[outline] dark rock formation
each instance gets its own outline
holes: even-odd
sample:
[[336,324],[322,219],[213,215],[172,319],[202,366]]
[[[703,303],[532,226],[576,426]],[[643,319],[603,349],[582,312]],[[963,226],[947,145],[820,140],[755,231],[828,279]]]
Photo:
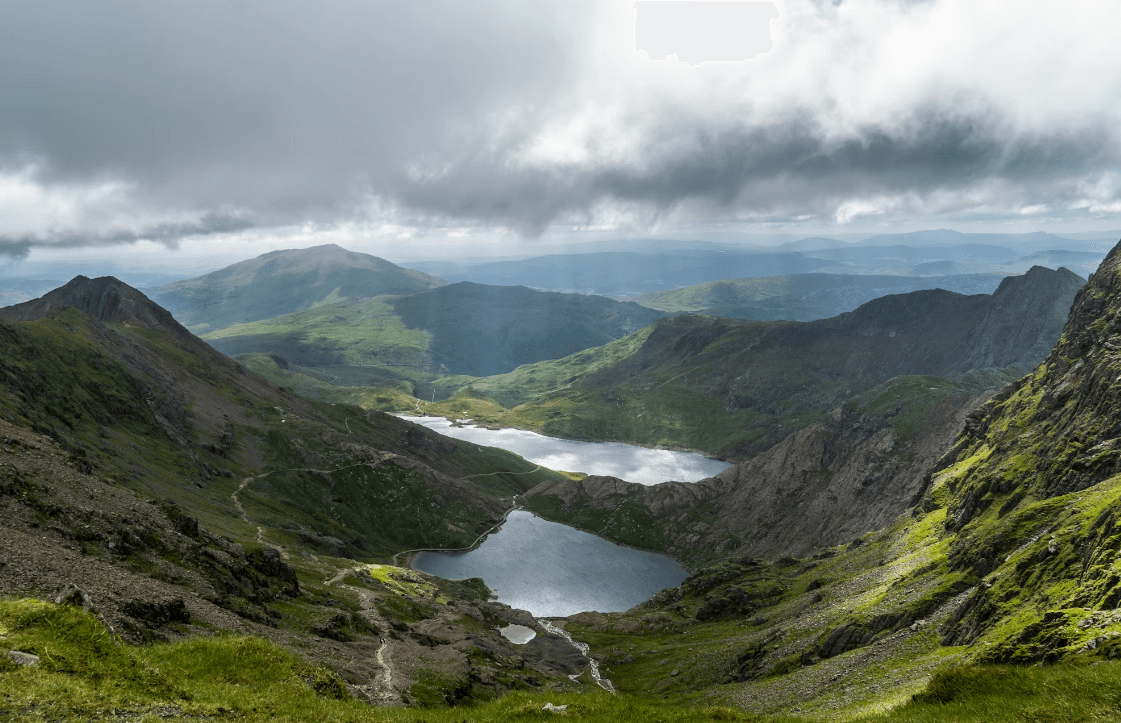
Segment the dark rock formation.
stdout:
[[959,365],[959,371],[988,367],[1003,367],[1016,365],[1028,370],[1050,353],[1063,328],[1071,308],[1072,298],[1085,283],[1083,278],[1061,266],[1056,272],[1035,265],[1024,276],[1008,277],[1002,281],[984,314],[965,338],[962,345],[969,349],[969,354]]
[[[784,555],[805,556],[823,547],[844,543],[885,525],[914,503],[925,488],[930,467],[948,450],[969,414],[994,393],[982,385],[960,389],[925,408],[916,408],[915,398],[897,399],[896,385],[888,385],[861,401],[837,407],[826,419],[796,432],[759,456],[692,485],[676,482],[645,486],[607,477],[590,476],[582,480],[543,483],[526,494],[529,508],[639,547],[642,540],[622,538],[618,522],[629,509],[640,507],[648,523],[665,531],[664,551],[690,564],[736,555],[760,555],[774,559]],[[913,384],[946,383],[920,376]],[[922,420],[912,426],[901,423],[910,417]]]
[[181,337],[191,335],[171,314],[137,290],[113,277],[101,277],[92,279],[79,275],[63,286],[49,292],[40,298],[12,306],[0,308],[0,317],[12,321],[32,321],[44,318],[54,311],[68,307],[73,307],[104,323],[120,323],[158,329]]
[[182,599],[175,599],[170,601],[160,602],[137,600],[127,602],[122,605],[122,611],[127,615],[153,628],[158,628],[171,623],[189,623],[191,619],[190,613]]

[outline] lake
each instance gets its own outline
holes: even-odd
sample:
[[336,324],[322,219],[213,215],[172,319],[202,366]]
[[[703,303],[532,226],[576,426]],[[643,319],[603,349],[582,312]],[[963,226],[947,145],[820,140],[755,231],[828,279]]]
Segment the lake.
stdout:
[[490,588],[497,590],[499,601],[515,608],[526,610],[539,617],[561,617],[585,611],[613,612],[627,610],[664,589],[678,585],[689,575],[677,562],[667,556],[627,548],[565,525],[545,520],[529,512],[519,510],[511,513],[498,533],[490,534],[476,550],[460,553],[421,553],[413,559],[411,566],[419,571],[449,579],[481,577]]
[[681,482],[695,482],[715,475],[732,465],[726,462],[710,459],[698,453],[651,449],[617,442],[585,442],[553,438],[525,430],[511,429],[493,430],[475,426],[455,426],[445,418],[397,416],[427,427],[443,435],[483,445],[504,449],[549,469],[615,477],[631,482],[647,485],[673,480]]

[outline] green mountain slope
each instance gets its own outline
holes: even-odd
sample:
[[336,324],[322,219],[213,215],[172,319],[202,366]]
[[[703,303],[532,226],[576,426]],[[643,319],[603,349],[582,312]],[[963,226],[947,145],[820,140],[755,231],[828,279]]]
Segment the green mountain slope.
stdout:
[[230,326],[201,336],[215,348],[230,356],[246,353],[274,353],[296,364],[314,366],[380,366],[389,371],[395,366],[427,367],[427,353],[431,340],[431,333],[406,328],[384,296],[354,301],[332,298],[313,308],[258,321]]
[[[748,557],[719,563],[628,613],[576,615],[567,629],[608,655],[607,671],[621,691],[638,695],[734,704],[763,712],[793,711],[813,717],[864,716],[872,720],[894,719],[877,712],[911,699],[945,706],[928,711],[930,721],[961,714],[952,704],[968,698],[985,672],[956,669],[941,675],[923,692],[932,675],[949,664],[1068,664],[1071,677],[1091,674],[1085,666],[1121,656],[1121,576],[1115,566],[1121,549],[1121,480],[1115,447],[1121,356],[1121,244],[1076,299],[1060,341],[1044,363],[970,415],[952,450],[932,468],[917,505],[886,528],[801,560],[788,558],[770,563]],[[1108,720],[1116,716],[1115,702],[1085,713],[1043,713],[1043,702],[1026,700],[1019,672],[1009,669],[1004,703],[994,690],[993,720]]]
[[[525,618],[488,601],[480,581],[448,584],[388,564],[396,553],[418,548],[469,546],[502,520],[514,494],[555,475],[509,453],[444,438],[402,420],[350,406],[315,403],[278,388],[199,341],[145,296],[114,279],[78,278],[40,299],[0,311],[0,596],[68,596],[95,607],[106,625],[132,642],[172,640],[224,631],[261,635],[335,671],[323,683],[383,704],[445,696],[466,700],[565,679],[572,665],[571,647],[552,637],[527,654],[525,672],[511,675],[500,671],[514,651],[493,629]],[[29,651],[74,671],[49,648]],[[454,642],[426,663],[418,653]],[[62,589],[73,582],[82,593]]]
[[[1052,271],[1038,267],[1024,276],[1005,279],[994,295],[963,296],[939,289],[884,296],[836,318],[807,322],[750,322],[691,315],[661,320],[639,342],[637,337],[614,349],[634,349],[625,356],[607,352],[523,367],[513,374],[472,382],[469,388],[498,400],[522,403],[512,409],[475,407],[479,421],[525,427],[553,436],[683,447],[734,459],[756,455],[848,400],[900,375],[949,376],[988,366],[1016,366],[1026,370],[1043,356],[1044,340],[1058,338],[1069,304],[1084,281],[1067,270]],[[526,402],[519,392],[531,377],[543,381],[531,387],[542,392]],[[434,413],[461,411],[453,401],[427,409]]]
[[432,390],[439,389],[441,398],[470,380],[452,381],[447,376],[476,377],[510,371],[528,362],[562,357],[624,337],[666,315],[660,312],[600,297],[534,291],[521,287],[493,287],[462,283],[408,296],[380,296],[368,299],[343,299],[331,296],[315,307],[269,319],[226,327],[203,335],[215,348],[231,356],[250,353],[275,354],[295,366],[315,368],[341,386],[392,387],[428,399]]
[[152,299],[173,313],[184,325],[197,332],[212,331],[232,325],[267,319],[312,307],[331,298],[365,298],[388,294],[408,294],[443,285],[442,281],[417,271],[403,268],[377,257],[348,251],[334,244],[304,249],[271,252],[200,277],[175,282],[150,291]]
[[409,329],[424,329],[433,335],[429,350],[434,363],[443,365],[455,373],[483,376],[507,372],[522,364],[561,357],[627,336],[664,317],[665,313],[637,305],[596,296],[537,291],[523,287],[491,286],[463,282],[393,300],[392,305]]

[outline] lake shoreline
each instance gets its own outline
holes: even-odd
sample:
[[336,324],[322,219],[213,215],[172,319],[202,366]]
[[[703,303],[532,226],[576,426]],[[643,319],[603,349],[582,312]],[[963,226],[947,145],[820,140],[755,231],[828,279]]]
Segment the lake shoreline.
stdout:
[[512,427],[493,427],[475,423],[471,420],[454,419],[441,415],[419,415],[395,413],[397,417],[452,439],[508,451],[530,462],[552,470],[566,470],[588,476],[607,476],[647,486],[673,481],[694,484],[717,476],[734,464],[697,452],[672,449],[662,446],[647,446],[615,441],[588,441],[549,436],[536,431]]
[[[525,509],[515,502],[519,495],[514,495],[515,504],[504,512],[501,520],[496,524],[481,534],[470,546],[461,548],[419,548],[395,553],[391,558],[393,566],[415,570],[413,563],[418,556],[430,552],[454,553],[459,552],[469,552],[476,549],[492,534],[500,531],[510,514],[515,511]],[[407,555],[403,566],[397,564],[397,558],[402,555]]]
[[[665,451],[695,454],[712,461],[723,462],[733,466],[745,460],[731,460],[711,455],[705,451],[676,446],[658,445],[652,445],[623,440],[586,438],[573,436],[562,436],[547,435],[538,429],[494,422],[480,423],[476,420],[467,420],[473,427],[497,431],[507,429],[531,432],[554,439],[588,443],[609,443],[622,444],[657,451]],[[415,409],[386,412],[403,419],[416,418],[441,418],[447,420],[454,427],[466,427],[462,420],[453,419],[444,415],[423,413],[417,414]]]
[[[450,580],[481,578],[488,589],[498,593],[497,601],[540,617],[562,618],[585,611],[613,612],[627,610],[645,602],[662,590],[680,585],[693,572],[671,555],[622,544],[586,530],[550,519],[523,508],[509,511],[523,513],[506,521],[513,526],[507,535],[481,553],[465,549],[411,551],[405,564],[412,570]],[[496,525],[483,537],[506,529]],[[431,558],[422,557],[424,552],[445,553]]]
[[[393,556],[394,566],[398,566],[419,572],[424,572],[414,567],[414,563],[418,557],[426,553],[448,553],[469,552],[478,548],[489,535],[499,533],[509,514],[517,510],[525,511],[543,520],[563,525],[594,536],[620,547],[640,552],[645,552],[664,556],[673,560],[692,576],[699,570],[693,568],[667,551],[637,547],[608,538],[594,531],[563,521],[551,519],[533,510],[528,509],[519,505],[511,508],[504,513],[503,521],[486,531],[471,547],[450,549],[443,548],[439,549],[433,548],[410,550],[397,553]],[[402,565],[395,565],[396,557],[408,554]]]

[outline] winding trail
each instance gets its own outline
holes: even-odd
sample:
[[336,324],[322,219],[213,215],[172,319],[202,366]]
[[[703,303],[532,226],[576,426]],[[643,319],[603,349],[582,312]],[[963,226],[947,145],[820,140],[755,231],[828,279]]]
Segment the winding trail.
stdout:
[[461,479],[469,479],[477,477],[501,474],[506,474],[514,476],[531,474],[541,469],[541,465],[537,465],[534,469],[526,472],[517,473],[511,472],[496,472],[475,474],[460,478]]
[[[357,686],[373,702],[389,705],[403,704],[400,694],[393,686],[393,674],[389,654],[389,639],[383,632],[378,649],[375,654],[375,660],[379,669],[377,679],[373,685]],[[360,569],[360,568],[344,568],[330,579],[323,581],[327,587],[337,584],[339,588],[355,592],[359,597],[359,603],[362,609],[360,614],[380,631],[387,631],[391,626],[372,603],[370,594],[361,588],[345,584],[338,584],[346,575]]]

